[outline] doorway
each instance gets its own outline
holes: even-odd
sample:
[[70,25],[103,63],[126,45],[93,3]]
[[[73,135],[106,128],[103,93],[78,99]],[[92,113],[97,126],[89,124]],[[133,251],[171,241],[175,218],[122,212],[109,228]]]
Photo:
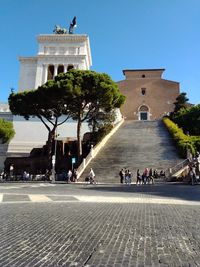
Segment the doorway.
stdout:
[[149,108],[145,105],[143,105],[139,107],[138,114],[138,120],[142,121],[146,121],[149,120]]

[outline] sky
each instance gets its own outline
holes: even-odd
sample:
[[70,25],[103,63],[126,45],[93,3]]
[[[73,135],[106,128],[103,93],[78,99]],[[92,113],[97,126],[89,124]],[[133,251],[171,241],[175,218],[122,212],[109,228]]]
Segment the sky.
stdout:
[[180,82],[180,92],[186,92],[190,102],[194,104],[200,103],[200,0],[55,0],[0,0],[0,31],[1,35],[0,48],[1,53],[0,68],[0,102],[6,102],[12,88],[18,92],[19,70],[18,56],[36,56],[38,49],[36,38],[39,34],[49,34],[53,33],[54,26],[58,24],[62,27],[68,28],[70,22],[75,15],[77,18],[77,27],[74,32],[76,34],[87,34],[90,39],[92,58],[92,70],[108,73],[114,81],[119,81],[124,79],[122,69],[150,69],[165,68],[163,78],[169,80]]

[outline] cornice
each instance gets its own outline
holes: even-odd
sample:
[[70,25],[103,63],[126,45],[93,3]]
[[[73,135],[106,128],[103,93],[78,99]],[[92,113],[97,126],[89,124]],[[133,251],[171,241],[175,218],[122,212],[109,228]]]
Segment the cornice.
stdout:
[[86,57],[86,55],[46,55],[42,54],[44,55],[39,55],[38,54],[37,59],[46,59],[51,58],[49,59],[56,58],[54,59],[59,58],[64,58],[62,59],[67,58],[65,59],[70,58],[76,58],[85,59]]
[[37,60],[37,57],[21,57],[20,55],[19,60],[21,62],[35,62],[36,64]]
[[85,34],[83,35],[71,34],[46,34],[37,36],[37,39],[39,43],[46,42],[60,42],[58,43],[65,42],[83,42],[87,40],[88,38],[89,37]]

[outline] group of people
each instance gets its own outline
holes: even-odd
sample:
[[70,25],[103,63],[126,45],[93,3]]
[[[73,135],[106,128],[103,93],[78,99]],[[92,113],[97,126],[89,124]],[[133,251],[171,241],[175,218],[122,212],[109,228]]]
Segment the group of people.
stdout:
[[[150,183],[154,184],[154,178],[163,177],[165,177],[165,173],[162,169],[159,174],[157,170],[158,169],[154,169],[154,171],[151,167],[150,169],[146,168],[145,169],[142,173],[138,168],[136,175],[136,185],[146,184],[150,184]],[[132,180],[132,174],[130,170],[128,169],[121,169],[119,173],[120,179],[120,183],[122,184],[126,184],[130,185]]]
[[68,171],[64,171],[63,173],[63,177],[66,182],[69,183],[73,182],[77,182],[78,178],[78,174],[77,169],[74,169],[73,172],[70,168]]

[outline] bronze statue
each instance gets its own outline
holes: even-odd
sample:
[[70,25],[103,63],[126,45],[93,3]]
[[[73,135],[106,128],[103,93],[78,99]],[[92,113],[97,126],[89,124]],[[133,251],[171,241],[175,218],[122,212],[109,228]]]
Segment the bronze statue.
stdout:
[[65,28],[61,28],[59,25],[55,25],[53,32],[56,34],[67,34],[67,30]]
[[70,22],[69,31],[68,33],[67,29],[63,28],[62,29],[59,25],[55,25],[53,32],[53,33],[58,34],[66,34],[70,33],[68,34],[73,34],[73,29],[77,26],[76,23],[76,16],[74,16],[73,20]]
[[69,32],[69,34],[73,34],[73,27],[74,29],[77,25],[76,24],[76,17],[75,15],[73,19],[70,23]]

